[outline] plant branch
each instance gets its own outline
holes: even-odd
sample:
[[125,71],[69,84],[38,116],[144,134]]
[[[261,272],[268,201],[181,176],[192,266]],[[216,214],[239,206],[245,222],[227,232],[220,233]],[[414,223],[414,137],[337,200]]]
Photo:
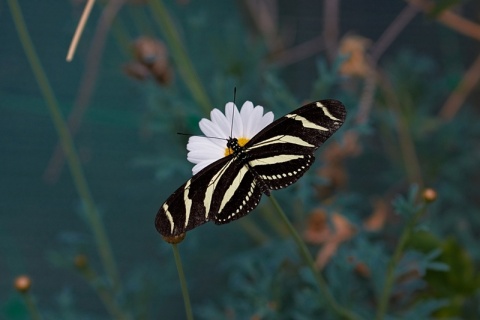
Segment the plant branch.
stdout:
[[90,15],[92,9],[95,2],[95,0],[88,0],[81,17],[76,29],[69,48],[66,59],[67,63],[72,61],[79,41],[82,34],[87,21]]
[[345,319],[358,319],[358,316],[354,314],[348,310],[339,305],[335,299],[330,291],[326,282],[321,273],[316,269],[314,261],[304,242],[289,220],[280,206],[276,200],[273,195],[270,195],[270,200],[288,229],[294,240],[304,261],[308,267],[311,271],[316,281],[319,288],[323,295],[327,304],[331,309],[333,311],[340,316]]
[[22,293],[22,295],[23,299],[28,311],[29,317],[30,315],[31,320],[39,320],[43,319],[38,308],[36,303],[35,302],[34,298],[30,292],[24,292],[26,293]]
[[188,55],[169,13],[161,0],[150,0],[149,3],[152,9],[154,18],[162,30],[171,51],[171,55],[175,62],[181,76],[183,80],[189,89],[197,103],[202,107],[205,114],[209,114],[211,109],[211,103],[205,91]]
[[440,117],[448,121],[452,119],[457,113],[460,109],[465,100],[479,82],[480,80],[480,54],[474,62],[470,67],[465,73],[462,79],[455,89],[452,92],[442,107],[440,111]]
[[113,319],[126,320],[131,318],[123,312],[121,307],[118,304],[115,298],[112,294],[112,291],[103,285],[101,279],[95,271],[89,264],[79,270],[81,274],[85,279],[92,287],[95,291],[109,313]]
[[186,278],[184,273],[182,264],[177,244],[172,244],[172,247],[174,255],[176,265],[179,277],[182,293],[183,298],[185,307],[186,317],[189,320],[193,320],[193,314],[189,295],[188,288],[186,281]]
[[375,43],[372,47],[371,52],[371,57],[375,65],[383,54],[413,18],[419,13],[419,8],[409,3],[397,16],[390,24],[385,30],[380,37]]
[[376,315],[376,319],[380,320],[384,319],[387,311],[389,299],[392,291],[395,278],[395,274],[396,268],[401,258],[405,248],[407,242],[413,232],[419,218],[424,214],[426,206],[423,206],[415,212],[411,217],[401,235],[392,257],[389,262],[387,267],[386,276]]
[[[444,10],[435,17],[439,22],[462,34],[466,36],[474,39],[480,41],[480,25],[469,20],[457,14],[450,10]],[[433,3],[429,1],[421,0],[407,0],[407,2],[418,7],[422,10],[427,13],[431,12],[434,7]]]
[[119,288],[119,278],[115,262],[107,235],[99,213],[93,199],[71,136],[66,123],[61,112],[57,101],[47,77],[44,71],[28,32],[21,10],[16,0],[8,0],[9,5],[18,34],[37,82],[39,86],[46,103],[63,149],[66,155],[73,181],[76,189],[85,206],[86,217],[93,233],[99,254],[106,272],[114,288]]

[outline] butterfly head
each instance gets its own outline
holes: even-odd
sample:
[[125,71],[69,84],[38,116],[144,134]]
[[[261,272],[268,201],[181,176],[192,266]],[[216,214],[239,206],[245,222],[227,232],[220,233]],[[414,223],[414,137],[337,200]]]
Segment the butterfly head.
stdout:
[[226,155],[235,154],[239,153],[241,151],[242,147],[240,144],[238,139],[233,137],[232,137],[227,140],[227,144]]

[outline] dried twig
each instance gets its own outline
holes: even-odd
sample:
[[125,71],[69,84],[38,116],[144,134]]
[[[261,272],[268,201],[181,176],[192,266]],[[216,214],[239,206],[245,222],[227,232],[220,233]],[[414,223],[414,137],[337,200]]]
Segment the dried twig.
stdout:
[[66,60],[67,62],[71,62],[75,53],[79,40],[82,34],[87,21],[90,14],[93,6],[95,2],[95,0],[88,0],[77,27],[73,37],[67,55]]
[[249,0],[244,2],[244,4],[259,33],[263,36],[267,46],[270,52],[275,52],[282,48],[283,46],[281,39],[279,36],[278,17],[278,3],[274,0]]
[[323,40],[323,36],[318,36],[293,47],[285,50],[279,53],[272,56],[270,61],[277,65],[283,67],[297,62],[314,55],[315,54],[322,51],[325,48]]
[[337,56],[338,50],[339,26],[339,0],[325,0],[324,3],[324,23],[323,30],[325,45],[327,56],[330,61],[334,61]]
[[[435,18],[440,22],[458,32],[464,35],[480,41],[480,25],[473,22],[457,14],[450,10],[445,10],[438,14]],[[418,7],[427,13],[431,11],[434,5],[429,1],[421,0],[407,0],[409,3]]]
[[380,37],[372,47],[371,54],[372,62],[376,63],[391,44],[416,15],[420,11],[416,6],[409,4],[404,8],[386,29]]
[[453,91],[448,98],[441,109],[440,113],[440,117],[448,121],[452,119],[456,115],[466,98],[475,86],[480,80],[480,54],[476,59],[472,65],[465,73],[461,81],[458,85]]

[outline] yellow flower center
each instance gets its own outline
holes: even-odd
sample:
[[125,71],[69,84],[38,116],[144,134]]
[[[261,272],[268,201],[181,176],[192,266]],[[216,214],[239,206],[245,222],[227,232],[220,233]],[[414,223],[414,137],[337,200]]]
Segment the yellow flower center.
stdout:
[[[243,147],[249,140],[248,138],[240,137],[242,138],[237,138],[239,146]],[[230,148],[226,148],[225,151],[225,156],[227,156],[233,154],[233,150]]]

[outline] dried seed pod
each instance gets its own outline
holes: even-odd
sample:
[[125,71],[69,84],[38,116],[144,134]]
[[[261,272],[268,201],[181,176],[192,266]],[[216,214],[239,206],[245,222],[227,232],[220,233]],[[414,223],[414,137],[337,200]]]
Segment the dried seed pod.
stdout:
[[21,293],[25,293],[29,291],[31,287],[31,278],[26,275],[22,275],[15,278],[14,283],[14,287],[17,291]]
[[347,76],[353,76],[364,77],[371,73],[371,68],[367,60],[366,56],[366,52],[371,44],[371,40],[357,35],[346,35],[341,41],[339,49],[340,54],[348,57],[342,64],[340,68],[340,74]]
[[[162,41],[148,37],[140,37],[133,44],[135,60],[146,67],[150,74],[161,84],[169,84],[173,79],[173,74],[168,57],[168,50]],[[133,72],[144,80],[145,72],[138,67],[134,67],[137,69],[128,70]]]
[[123,70],[128,76],[137,80],[143,81],[150,77],[150,72],[148,68],[143,64],[136,61],[132,62],[129,62],[123,66]]
[[88,264],[88,258],[86,255],[82,254],[79,254],[74,257],[74,262],[73,260],[74,265],[77,269],[82,270],[86,268]]
[[176,236],[162,236],[163,240],[167,242],[168,243],[173,244],[177,244],[183,241],[186,235],[186,233],[183,233]]
[[437,196],[437,192],[432,188],[426,188],[423,192],[422,194],[423,198],[426,202],[432,202],[436,200]]
[[374,202],[374,208],[373,212],[369,217],[364,220],[363,224],[363,228],[368,231],[372,232],[379,231],[385,225],[388,214],[390,207],[386,201],[382,199],[379,199]]

